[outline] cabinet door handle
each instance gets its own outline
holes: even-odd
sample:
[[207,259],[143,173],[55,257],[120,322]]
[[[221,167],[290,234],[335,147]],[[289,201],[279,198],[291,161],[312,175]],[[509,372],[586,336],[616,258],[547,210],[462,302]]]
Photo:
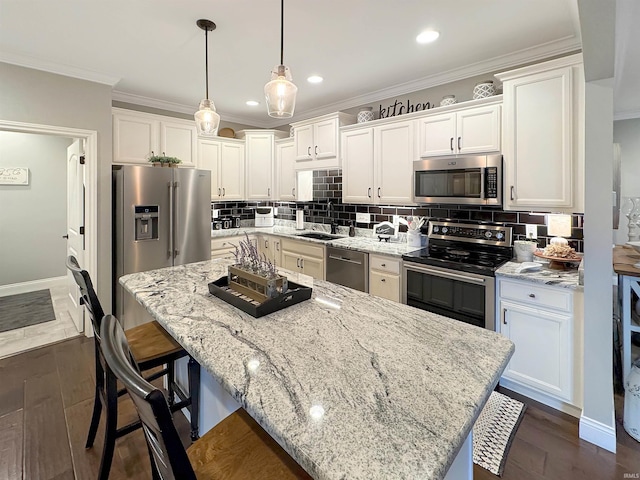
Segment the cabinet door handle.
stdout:
[[314,153],[317,157],[318,152],[318,148],[317,144],[314,148]]
[[304,267],[304,259],[300,259],[300,265],[303,270]]
[[279,241],[275,243],[276,248],[276,252],[277,250],[279,253],[280,249],[279,251],[279,245],[280,245]]
[[292,188],[292,196],[296,197],[295,196],[295,188],[296,187]]
[[382,282],[386,282],[386,279],[382,278],[381,281]]
[[265,241],[265,248],[268,248],[268,240],[265,239],[264,243]]
[[528,296],[531,298],[536,298],[536,295],[532,293],[531,292]]
[[458,150],[462,149],[461,148],[461,137],[458,137],[457,144]]
[[309,145],[308,150],[308,156],[311,156],[310,150],[311,148]]
[[222,196],[221,195],[222,191],[221,193],[221,188],[218,188],[218,196]]
[[510,188],[510,198],[513,202],[514,198],[514,188],[513,184]]
[[268,189],[268,195],[270,198],[271,193],[270,195],[270,186]]
[[367,191],[368,192],[367,194],[368,198],[371,198],[371,187],[369,187]]
[[166,156],[166,154],[163,150],[162,155],[162,156]]
[[382,263],[381,265],[382,267],[386,267],[386,263]]
[[381,198],[381,192],[380,194],[381,187],[378,187],[377,192],[379,198]]
[[506,314],[507,309],[503,308],[502,313],[502,318],[503,324],[507,325]]
[[223,197],[226,196],[226,191],[224,187],[222,189],[223,194],[222,192],[222,195]]
[[300,268],[300,258],[298,258],[296,259],[297,263],[297,267]]
[[450,139],[450,149],[453,153],[454,149],[453,144],[454,139],[452,136]]

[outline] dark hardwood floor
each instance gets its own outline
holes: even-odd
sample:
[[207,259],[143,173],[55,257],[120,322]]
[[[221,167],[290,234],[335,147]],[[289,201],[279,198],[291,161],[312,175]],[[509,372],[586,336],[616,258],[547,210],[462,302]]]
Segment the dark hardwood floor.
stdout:
[[[93,354],[93,340],[81,337],[5,359],[0,361],[0,480],[65,480],[69,479],[88,480],[96,478],[101,453],[103,424],[101,424],[94,448],[86,450],[84,446],[92,409],[94,381]],[[621,417],[617,414],[618,428],[617,455],[578,439],[578,423],[576,419],[507,391],[502,391],[527,403],[528,407],[511,448],[502,480],[615,480],[627,478],[640,478],[640,444],[627,435],[621,425]],[[110,479],[150,479],[149,463],[143,432],[139,430],[118,440]],[[122,424],[136,414],[127,396],[121,398],[120,409]],[[179,413],[175,419],[186,445],[189,440],[189,423]],[[480,467],[474,466],[474,479],[479,480],[500,479]],[[617,398],[617,412],[621,412],[621,399]]]

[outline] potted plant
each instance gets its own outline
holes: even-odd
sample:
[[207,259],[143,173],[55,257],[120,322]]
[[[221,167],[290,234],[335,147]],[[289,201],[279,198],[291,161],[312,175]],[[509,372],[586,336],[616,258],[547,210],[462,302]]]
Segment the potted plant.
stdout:
[[181,162],[179,158],[162,155],[151,155],[148,161],[155,166],[168,167],[177,167]]

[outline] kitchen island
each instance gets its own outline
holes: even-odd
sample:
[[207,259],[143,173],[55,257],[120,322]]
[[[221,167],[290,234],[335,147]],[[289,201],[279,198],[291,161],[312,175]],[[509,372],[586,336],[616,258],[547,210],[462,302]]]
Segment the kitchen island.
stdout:
[[[470,435],[472,427],[514,351],[512,342],[496,333],[327,282],[314,280],[312,299],[261,318],[255,319],[209,293],[208,283],[226,275],[228,260],[215,260],[127,275],[119,281],[207,371],[296,461],[316,479],[382,479],[403,478],[442,479]],[[472,471],[469,457],[467,472]]]

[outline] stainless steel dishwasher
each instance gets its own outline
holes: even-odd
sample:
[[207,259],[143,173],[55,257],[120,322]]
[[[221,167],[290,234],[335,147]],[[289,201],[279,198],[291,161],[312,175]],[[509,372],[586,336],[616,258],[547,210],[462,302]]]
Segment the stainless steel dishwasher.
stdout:
[[326,278],[327,281],[368,293],[369,288],[368,275],[368,254],[357,251],[327,246],[327,255]]

